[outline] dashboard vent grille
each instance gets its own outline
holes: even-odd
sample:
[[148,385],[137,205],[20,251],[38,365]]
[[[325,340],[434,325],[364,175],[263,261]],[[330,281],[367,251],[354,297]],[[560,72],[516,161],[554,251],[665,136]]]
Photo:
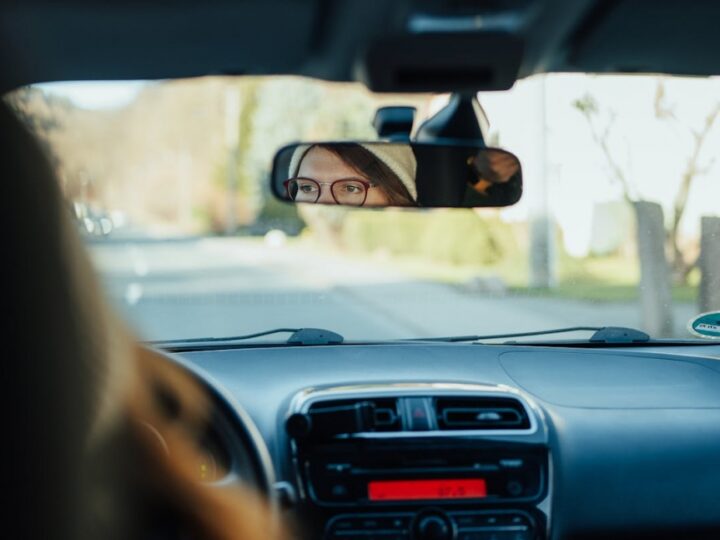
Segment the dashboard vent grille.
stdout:
[[360,432],[389,432],[402,430],[402,419],[398,407],[398,398],[364,398],[324,401],[311,405],[309,411],[314,433],[323,432],[327,434],[353,433]]
[[526,411],[521,402],[513,398],[491,397],[457,397],[455,398],[436,398],[435,403],[435,408],[438,427],[441,430],[483,430],[512,429],[526,429],[530,427],[530,422]]

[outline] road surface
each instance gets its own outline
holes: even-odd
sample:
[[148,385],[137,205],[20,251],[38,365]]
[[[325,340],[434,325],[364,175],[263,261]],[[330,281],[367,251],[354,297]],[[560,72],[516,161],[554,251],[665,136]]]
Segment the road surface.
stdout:
[[[508,333],[581,325],[642,327],[638,306],[632,303],[593,303],[571,300],[483,294],[444,284],[411,280],[407,275],[364,261],[294,245],[272,246],[255,239],[229,238],[191,238],[165,241],[96,241],[90,244],[91,253],[113,301],[144,339],[153,340],[241,335],[281,327],[318,327],[336,331],[349,340],[372,340],[453,335]],[[683,325],[693,314],[693,305],[677,305],[675,316],[678,336],[686,336]],[[282,335],[267,339],[283,339]]]

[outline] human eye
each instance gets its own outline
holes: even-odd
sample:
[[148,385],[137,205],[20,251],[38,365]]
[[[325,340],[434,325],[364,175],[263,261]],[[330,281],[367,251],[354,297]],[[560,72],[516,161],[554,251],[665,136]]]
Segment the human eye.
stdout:
[[345,182],[342,187],[345,192],[350,195],[356,195],[364,193],[365,189],[362,183],[356,182]]
[[305,194],[317,192],[317,186],[312,183],[308,182],[303,183],[301,181],[298,185],[298,190]]

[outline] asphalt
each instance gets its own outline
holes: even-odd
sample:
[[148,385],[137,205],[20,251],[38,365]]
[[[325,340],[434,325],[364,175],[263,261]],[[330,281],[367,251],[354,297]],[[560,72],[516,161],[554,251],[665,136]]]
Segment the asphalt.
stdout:
[[[288,245],[269,245],[256,240],[213,238],[196,238],[138,241],[123,238],[89,243],[89,248],[112,301],[144,339],[153,340],[240,335],[281,327],[317,327],[336,331],[349,340],[374,340],[455,335],[509,333],[570,326],[626,326],[642,328],[641,314],[637,304],[626,302],[594,303],[562,299],[538,298],[477,291],[440,283],[417,281],[400,272],[376,265],[371,260],[361,261],[329,252]],[[692,305],[677,305],[675,316],[678,337],[686,337],[683,324],[694,314]],[[282,335],[267,339],[283,339]]]

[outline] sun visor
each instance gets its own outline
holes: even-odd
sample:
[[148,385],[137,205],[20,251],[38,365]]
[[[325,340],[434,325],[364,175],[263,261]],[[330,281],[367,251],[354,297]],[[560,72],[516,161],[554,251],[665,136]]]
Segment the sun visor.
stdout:
[[512,87],[517,77],[523,51],[523,42],[519,37],[505,32],[485,32],[479,33],[416,34],[385,38],[372,42],[359,63],[358,78],[374,92],[429,92],[506,90]]
[[588,15],[569,40],[567,57],[558,56],[556,62],[549,66],[552,71],[606,72],[615,73],[664,73],[678,75],[720,75],[720,57],[717,53],[718,43],[717,28],[720,17],[720,3],[716,0],[695,0],[691,2],[676,0],[651,1],[631,0],[599,3]]

